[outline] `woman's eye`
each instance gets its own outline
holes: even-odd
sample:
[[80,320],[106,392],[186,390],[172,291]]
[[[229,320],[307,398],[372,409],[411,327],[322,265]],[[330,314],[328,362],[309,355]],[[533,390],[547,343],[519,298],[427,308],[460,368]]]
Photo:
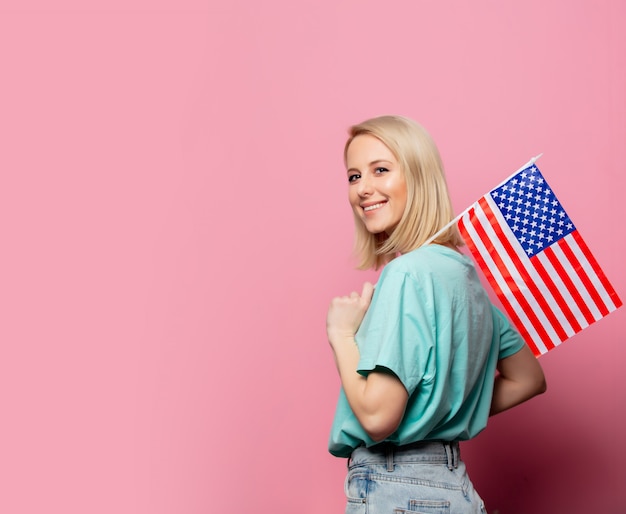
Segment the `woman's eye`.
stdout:
[[375,167],[375,172],[378,173],[383,173],[389,171],[387,168],[381,167],[377,167],[376,169]]
[[348,176],[348,180],[349,182],[353,182],[356,181],[359,177],[360,179],[360,175],[356,174],[355,174]]

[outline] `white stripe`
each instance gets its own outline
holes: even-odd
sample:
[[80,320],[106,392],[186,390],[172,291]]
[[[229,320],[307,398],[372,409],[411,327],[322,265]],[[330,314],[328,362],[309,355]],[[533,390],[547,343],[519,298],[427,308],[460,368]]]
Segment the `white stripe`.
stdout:
[[[546,331],[551,342],[556,345],[562,341],[554,329],[552,324],[528,287],[524,279],[517,270],[513,261],[509,256],[505,248],[500,242],[496,233],[489,222],[485,213],[481,209],[478,217],[489,239],[497,250],[497,252],[504,263],[511,277],[537,317],[542,326]],[[490,197],[486,196],[485,198],[491,209],[506,238],[511,245],[517,256],[523,268],[537,285],[541,284],[543,289],[541,292],[553,299],[552,295],[543,283],[541,278],[530,263],[524,250],[515,238],[510,232],[508,225],[502,216],[498,208]],[[573,336],[573,330],[570,325],[566,323]]]
[[[538,350],[542,354],[547,352],[547,348],[531,322],[506,283],[500,271],[484,246],[478,234],[472,225],[469,219],[469,214],[465,214],[461,220],[470,237],[484,261],[492,277],[515,312]],[[484,214],[477,203],[475,206],[475,212],[481,225],[485,228],[480,218],[484,219]]]
[[[520,263],[545,300],[551,312],[556,318],[568,338],[573,336],[576,332],[568,320],[566,315],[559,306],[559,303],[550,290],[539,273],[533,265],[525,251],[514,235],[500,211],[491,197],[487,196],[485,198],[494,214],[497,221],[514,251]],[[525,279],[515,270],[513,261],[508,256],[503,246],[500,252],[501,257],[506,263],[509,270],[520,290],[523,290],[522,283],[525,287]],[[559,344],[561,340],[556,331],[550,333],[551,339],[555,345]],[[535,311],[544,314],[544,310],[536,303],[535,298],[529,290],[529,295],[531,295],[536,306]],[[545,317],[545,324],[552,328],[552,323]],[[495,232],[492,231],[492,238],[496,237]]]
[[579,323],[581,330],[589,326],[589,324],[579,307],[576,301],[570,293],[565,284],[561,279],[553,265],[543,251],[535,257],[544,267],[547,273],[554,279],[553,281],[557,289],[563,297],[563,299],[570,309],[577,322]]
[[[567,274],[572,281],[592,315],[596,321],[603,317],[588,292],[584,284],[579,277],[577,273],[568,273]],[[564,267],[566,271],[575,269],[575,264],[570,262],[559,246],[555,244],[551,247],[553,250],[556,257]],[[567,239],[567,235],[564,239]]]
[[576,240],[573,236],[569,235],[566,238],[572,251],[575,255],[595,288],[603,301],[609,312],[616,310],[616,307],[610,295],[606,290],[593,267],[586,257]]

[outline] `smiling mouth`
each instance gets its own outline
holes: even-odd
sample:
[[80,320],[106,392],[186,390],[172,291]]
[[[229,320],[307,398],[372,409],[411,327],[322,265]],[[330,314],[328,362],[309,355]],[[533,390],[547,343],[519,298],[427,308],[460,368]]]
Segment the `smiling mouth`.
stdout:
[[367,212],[375,210],[380,208],[385,205],[386,202],[381,202],[376,204],[368,206],[363,208],[364,212]]

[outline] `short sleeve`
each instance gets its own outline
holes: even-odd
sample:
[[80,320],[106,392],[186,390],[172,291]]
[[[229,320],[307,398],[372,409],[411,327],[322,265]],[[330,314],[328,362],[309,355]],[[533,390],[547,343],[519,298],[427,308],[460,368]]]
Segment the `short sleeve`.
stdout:
[[492,306],[494,321],[494,330],[499,326],[500,343],[498,359],[502,359],[510,356],[521,350],[524,346],[525,342],[519,333],[510,323],[501,311],[494,306]]
[[378,368],[385,368],[395,374],[403,384],[410,396],[414,392],[422,380],[427,380],[434,375],[434,360],[435,330],[432,295],[427,293],[429,288],[417,282],[416,278],[406,272],[396,271],[386,272],[387,268],[382,273],[367,313],[356,335],[356,339],[360,353],[360,360],[357,371],[364,376]]

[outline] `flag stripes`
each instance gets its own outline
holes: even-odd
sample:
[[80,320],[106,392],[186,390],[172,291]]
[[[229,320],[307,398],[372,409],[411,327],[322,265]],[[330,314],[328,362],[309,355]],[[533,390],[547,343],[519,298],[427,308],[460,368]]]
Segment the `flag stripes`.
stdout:
[[[561,341],[555,332],[542,309],[538,306],[537,297],[542,298],[535,289],[534,296],[525,285],[525,279],[532,270],[525,271],[514,247],[503,232],[504,226],[497,224],[495,211],[500,214],[490,197],[484,197],[458,221],[461,234],[466,232],[473,247],[473,254],[490,283],[496,282],[500,292],[496,291],[507,313],[513,318],[512,313],[516,314],[520,324],[515,324],[535,354],[543,354]],[[523,254],[523,249],[519,245],[518,251]]]
[[509,316],[536,355],[543,354],[620,306],[621,302],[576,229],[555,243],[529,258],[521,244],[517,240],[490,194],[487,194],[463,214],[458,221],[458,228],[473,256],[502,303]]
[[605,315],[615,310],[621,306],[622,302],[606,277],[590,250],[577,231],[574,238],[579,248],[580,253],[584,255],[584,259],[580,259],[584,269],[588,274],[597,291],[600,293],[600,300],[604,306],[608,309]]

